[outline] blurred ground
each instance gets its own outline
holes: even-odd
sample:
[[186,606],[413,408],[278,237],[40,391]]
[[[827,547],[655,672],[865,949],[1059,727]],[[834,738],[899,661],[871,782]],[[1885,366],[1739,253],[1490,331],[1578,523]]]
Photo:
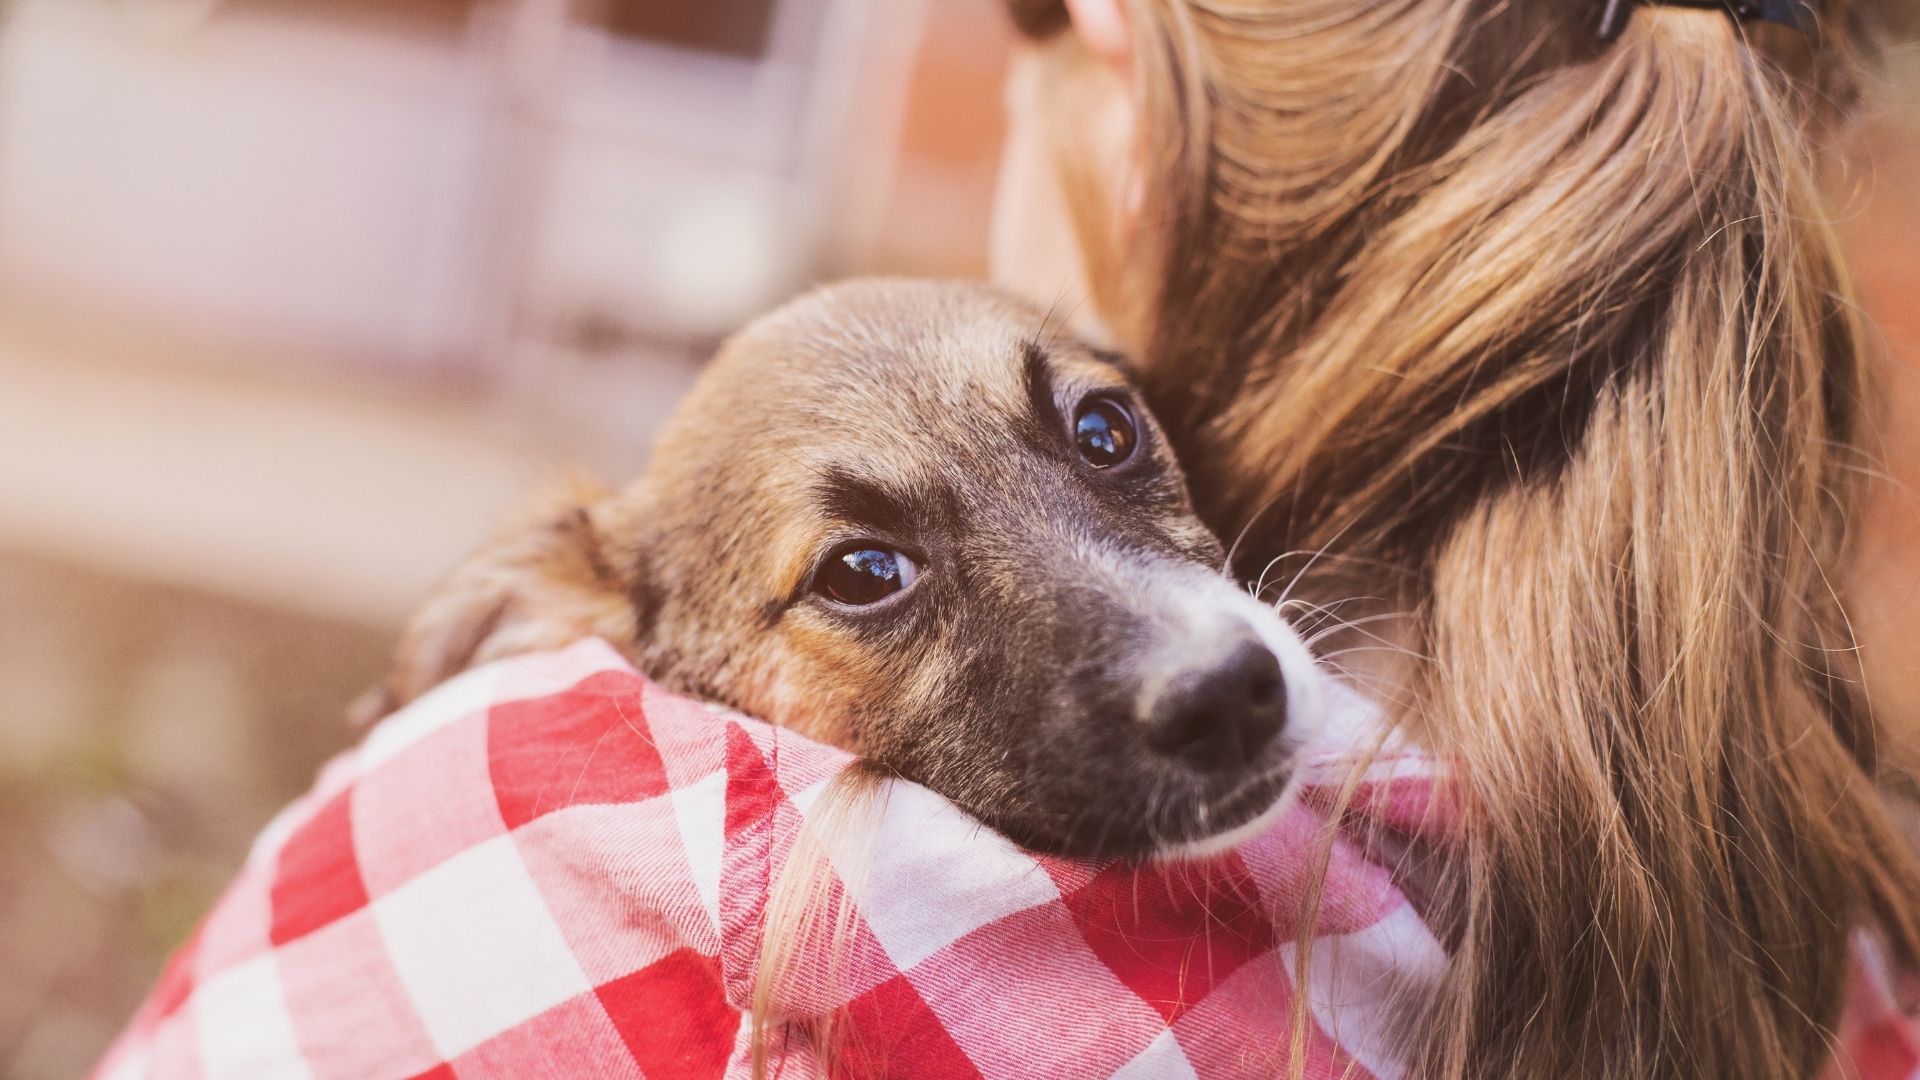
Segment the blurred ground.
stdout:
[[0,675],[8,716],[0,731],[0,950],[7,973],[0,986],[0,1074],[21,1079],[80,1075],[138,1001],[160,958],[189,932],[268,815],[309,782],[317,763],[346,744],[343,710],[376,670],[391,637],[387,629],[287,612],[196,590],[152,584],[17,554],[0,557]]

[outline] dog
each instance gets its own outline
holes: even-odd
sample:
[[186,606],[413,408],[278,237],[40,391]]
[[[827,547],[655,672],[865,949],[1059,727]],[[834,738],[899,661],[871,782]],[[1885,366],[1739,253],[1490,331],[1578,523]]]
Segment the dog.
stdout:
[[1129,381],[1125,361],[1065,336],[1043,334],[1044,314],[983,286],[876,279],[826,287],[755,321],[725,344],[664,430],[643,479],[621,494],[580,485],[462,565],[408,626],[374,712],[390,711],[468,665],[599,635],[658,682],[853,751],[875,767],[925,785],[1016,842],[1041,852],[1094,859],[1206,856],[1258,832],[1282,806],[1299,749],[1321,721],[1321,675],[1302,640],[1282,619],[1223,574],[1223,545],[1195,516],[1180,465]]

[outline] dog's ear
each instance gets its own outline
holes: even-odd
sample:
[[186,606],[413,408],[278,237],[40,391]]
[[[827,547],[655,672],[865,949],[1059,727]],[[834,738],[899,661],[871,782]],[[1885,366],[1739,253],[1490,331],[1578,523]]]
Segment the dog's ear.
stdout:
[[437,589],[403,632],[389,677],[352,707],[351,721],[364,726],[401,707],[444,680],[468,668],[507,656],[560,647],[587,637],[601,636],[631,657],[636,645],[641,569],[635,552],[609,543],[599,522],[615,499],[603,489],[578,483],[472,556]]

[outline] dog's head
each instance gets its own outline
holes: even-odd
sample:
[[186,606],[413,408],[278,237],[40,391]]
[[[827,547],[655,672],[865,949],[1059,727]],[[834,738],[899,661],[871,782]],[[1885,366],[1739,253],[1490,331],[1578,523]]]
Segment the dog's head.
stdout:
[[1114,358],[1044,331],[1042,314],[978,286],[866,281],[822,290],[758,321],[728,343],[659,442],[648,474],[635,489],[564,512],[482,556],[450,592],[469,594],[464,628],[454,599],[410,633],[401,663],[415,684],[475,659],[592,632],[615,638],[658,680],[855,750],[876,764],[927,785],[1025,845],[1062,854],[1140,856],[1224,843],[1274,806],[1287,782],[1292,751],[1319,714],[1318,676],[1304,646],[1272,612],[1220,574],[1222,547],[1193,514],[1178,464]]

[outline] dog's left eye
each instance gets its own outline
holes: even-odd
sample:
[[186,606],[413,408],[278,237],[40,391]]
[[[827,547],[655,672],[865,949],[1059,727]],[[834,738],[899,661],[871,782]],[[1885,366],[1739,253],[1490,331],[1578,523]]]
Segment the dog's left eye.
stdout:
[[1082,402],[1074,416],[1074,439],[1082,460],[1096,469],[1109,468],[1123,463],[1131,457],[1138,442],[1138,437],[1133,415],[1121,404],[1109,397],[1092,397]]
[[870,541],[858,541],[837,547],[821,565],[815,576],[813,587],[816,592],[837,603],[849,606],[868,606],[913,586],[920,569],[913,559],[898,550],[876,546]]

